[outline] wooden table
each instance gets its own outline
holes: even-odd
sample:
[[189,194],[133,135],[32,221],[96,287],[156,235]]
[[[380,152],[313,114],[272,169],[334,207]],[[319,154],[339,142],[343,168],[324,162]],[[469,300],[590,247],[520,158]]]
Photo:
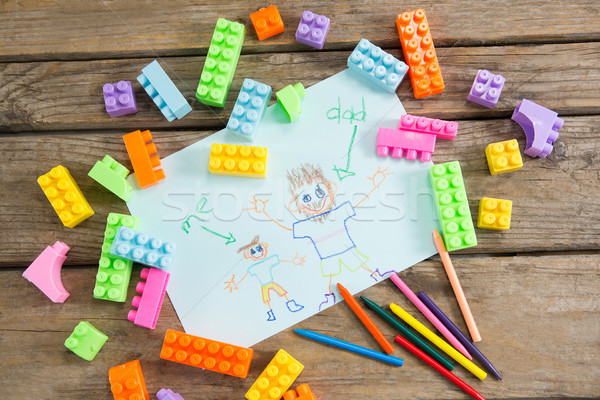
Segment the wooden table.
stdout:
[[[446,86],[444,93],[416,101],[407,78],[397,92],[408,113],[460,121],[460,133],[453,142],[439,142],[434,157],[434,162],[461,161],[473,214],[482,196],[513,199],[512,229],[503,233],[478,229],[479,246],[452,255],[483,337],[479,347],[503,374],[504,382],[490,377],[481,383],[459,367],[456,374],[489,399],[596,398],[600,395],[600,185],[600,67],[600,4],[583,0],[499,2],[464,1],[441,5],[438,1],[298,2],[278,5],[287,30],[282,34],[259,43],[248,14],[269,3],[251,1],[213,2],[166,1],[154,4],[140,0],[85,2],[72,0],[3,2],[0,6],[0,218],[0,378],[5,399],[111,399],[107,372],[109,367],[140,358],[149,391],[154,394],[162,387],[171,387],[188,399],[240,399],[277,350],[283,347],[307,366],[297,383],[309,383],[319,399],[466,399],[466,395],[414,357],[400,349],[406,363],[399,369],[300,339],[289,329],[255,346],[255,356],[249,378],[242,380],[160,360],[158,354],[166,328],[182,329],[169,301],[165,302],[156,331],[137,327],[126,320],[136,279],[132,278],[126,304],[94,300],[92,294],[107,213],[128,211],[124,203],[86,176],[93,163],[108,154],[129,166],[121,135],[139,128],[152,130],[162,158],[224,127],[244,77],[261,79],[277,90],[292,82],[301,82],[307,87],[346,68],[346,59],[362,36],[403,59],[394,20],[397,13],[421,6],[427,11]],[[552,154],[546,159],[526,157],[521,171],[491,177],[483,150],[488,143],[516,138],[524,149],[524,131],[509,117],[523,97],[553,109],[566,120]],[[194,99],[194,93],[217,17],[243,22],[248,32],[225,109],[209,109]],[[72,230],[62,226],[37,184],[36,178],[60,163],[68,167],[97,214]],[[141,68],[157,57],[194,108],[183,120],[168,123],[135,80]],[[20,275],[34,258],[57,239],[72,246],[61,277],[71,296],[64,304],[54,304]],[[437,255],[399,274],[414,290],[425,290],[462,328],[466,328]],[[346,305],[338,305],[301,323],[301,327],[347,338],[359,345],[378,347]],[[85,362],[62,346],[65,339],[80,320],[88,320],[111,338],[93,362]],[[139,107],[138,114],[112,119],[104,110],[101,85],[123,79],[134,81]],[[491,110],[466,101],[467,94],[479,67],[504,75],[507,81],[497,108]],[[323,52],[295,43],[294,34],[303,9],[330,16],[333,23]],[[379,303],[394,301],[414,313],[416,309],[387,281],[363,292]],[[384,334],[393,338],[393,331],[380,322]]]

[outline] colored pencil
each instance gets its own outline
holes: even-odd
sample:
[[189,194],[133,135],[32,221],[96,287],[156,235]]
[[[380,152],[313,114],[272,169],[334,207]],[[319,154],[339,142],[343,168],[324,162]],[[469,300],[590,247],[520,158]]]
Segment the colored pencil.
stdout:
[[300,329],[294,329],[295,332],[307,338],[329,345],[355,353],[361,355],[365,356],[397,366],[403,366],[403,359],[396,357],[387,355],[383,353],[366,348],[325,335],[312,331]]
[[503,380],[499,373],[490,362],[474,344],[470,342],[468,338],[463,333],[437,305],[427,296],[425,292],[421,292],[417,295],[423,302],[461,342],[494,376],[500,380]]
[[395,351],[394,347],[383,335],[366,313],[346,288],[342,284],[338,283],[337,286],[342,296],[352,310],[381,346],[388,355]]
[[473,341],[473,342],[477,342],[481,341],[481,337],[470,308],[455,270],[449,255],[446,249],[442,238],[436,229],[433,233],[434,241],[438,251],[447,275],[449,279],[464,318]]
[[392,303],[390,307],[393,313],[397,315],[405,322],[424,336],[465,368],[479,379],[484,380],[487,375],[488,374],[470,361],[459,352],[438,336],[414,318],[400,307]]
[[363,296],[360,296],[362,300],[366,303],[366,305],[378,314],[393,327],[397,329],[403,335],[408,338],[411,342],[433,358],[448,370],[453,370],[455,366],[424,340],[399,321],[394,316],[374,302]]
[[398,335],[395,339],[395,341],[403,346],[408,350],[433,368],[457,386],[466,393],[475,399],[480,400],[486,400],[478,392],[452,373],[447,370],[426,354],[406,340],[402,336]]
[[439,320],[418,298],[414,293],[396,274],[391,274],[390,278],[395,285],[407,296],[423,314],[454,347],[471,361],[472,357],[465,348]]

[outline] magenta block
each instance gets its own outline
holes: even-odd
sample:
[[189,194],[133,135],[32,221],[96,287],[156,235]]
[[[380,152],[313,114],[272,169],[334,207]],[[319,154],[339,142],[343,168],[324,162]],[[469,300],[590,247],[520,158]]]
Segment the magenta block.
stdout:
[[165,271],[153,268],[152,269],[142,268],[140,276],[146,282],[139,282],[135,289],[142,296],[135,296],[132,300],[132,306],[138,310],[131,310],[128,315],[128,320],[134,322],[134,324],[151,329],[155,329],[164,298],[170,274]]
[[71,248],[67,245],[57,240],[52,246],[48,246],[34,261],[24,272],[22,276],[35,285],[39,289],[52,301],[56,303],[63,303],[70,295],[65,289],[62,283],[61,276],[62,265],[66,259],[66,254]]
[[399,130],[409,132],[415,132],[425,134],[434,134],[438,139],[449,140],[453,140],[457,133],[458,125],[455,121],[447,121],[436,119],[432,119],[424,117],[419,117],[408,114],[404,114],[401,118],[398,127]]
[[330,19],[322,15],[315,14],[310,11],[304,11],[300,22],[296,32],[296,38],[297,42],[305,44],[318,49],[322,49],[330,26]]
[[167,389],[163,388],[157,393],[157,396],[158,400],[185,400],[180,394],[176,393],[174,393],[171,389]]
[[526,136],[526,147],[524,153],[532,157],[538,157],[545,158],[553,151],[553,144],[558,138],[559,134],[558,130],[563,126],[564,120],[558,117],[557,113],[524,98],[514,111],[511,119],[517,122],[525,132]]
[[130,81],[120,81],[116,84],[112,84],[108,83],[103,86],[103,90],[106,110],[111,117],[117,117],[125,115],[132,114],[137,112],[137,105],[135,95]]
[[491,73],[487,70],[479,70],[477,74],[469,94],[467,98],[468,100],[489,108],[494,108],[498,101],[506,79],[501,75],[496,75]]
[[377,154],[380,156],[389,156],[391,151],[391,156],[395,158],[400,158],[404,157],[409,160],[415,160],[420,154],[420,161],[426,162],[431,160],[431,156],[434,151],[436,139],[436,135],[431,134],[397,130],[395,129],[379,128],[377,140]]

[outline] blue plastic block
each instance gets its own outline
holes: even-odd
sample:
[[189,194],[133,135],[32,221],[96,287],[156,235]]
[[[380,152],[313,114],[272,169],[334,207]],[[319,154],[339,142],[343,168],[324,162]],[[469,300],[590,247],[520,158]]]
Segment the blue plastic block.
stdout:
[[142,74],[137,77],[138,80],[169,122],[173,121],[175,118],[180,119],[190,112],[192,108],[156,60],[142,69]]
[[398,87],[408,70],[408,66],[403,62],[397,59],[384,51],[379,47],[374,45],[365,39],[361,39],[357,46],[348,59],[347,65],[351,70],[355,71],[388,92],[392,93],[396,91]]
[[171,265],[172,261],[172,254],[176,247],[175,243],[164,241],[157,237],[149,235],[127,227],[121,226],[117,230],[112,246],[110,250],[110,254],[149,266],[165,269]]
[[244,81],[228,123],[227,128],[233,132],[252,140],[268,106],[272,91],[272,87],[247,78]]

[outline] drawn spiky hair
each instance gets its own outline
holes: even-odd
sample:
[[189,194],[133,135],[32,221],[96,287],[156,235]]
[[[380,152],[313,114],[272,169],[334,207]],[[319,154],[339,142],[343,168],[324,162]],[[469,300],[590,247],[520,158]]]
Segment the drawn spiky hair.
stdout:
[[237,253],[240,253],[253,246],[259,243],[259,235],[256,235],[250,243],[238,249]]
[[295,196],[295,190],[305,182],[312,181],[316,181],[327,182],[322,169],[320,165],[316,164],[305,163],[296,168],[287,171],[287,179],[289,184],[289,188],[291,196]]

